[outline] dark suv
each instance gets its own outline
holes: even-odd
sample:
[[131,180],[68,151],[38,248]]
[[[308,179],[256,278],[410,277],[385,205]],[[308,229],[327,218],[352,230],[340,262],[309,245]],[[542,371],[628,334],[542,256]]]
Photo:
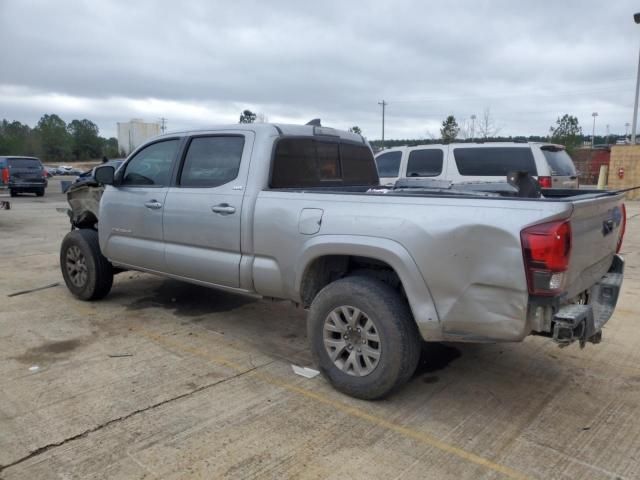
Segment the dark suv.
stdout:
[[12,197],[16,196],[18,193],[29,192],[35,193],[38,196],[43,196],[47,185],[46,171],[38,158],[32,157],[6,156],[0,158],[0,186],[7,187]]

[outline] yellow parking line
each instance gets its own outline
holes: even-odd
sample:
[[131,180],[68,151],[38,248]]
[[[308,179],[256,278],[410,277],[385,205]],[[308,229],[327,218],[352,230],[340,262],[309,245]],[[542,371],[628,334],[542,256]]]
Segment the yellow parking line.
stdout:
[[[445,452],[454,455],[467,461],[502,474],[507,477],[521,480],[530,478],[516,470],[442,441],[428,434],[397,424],[385,419],[350,406],[319,393],[302,388],[279,379],[267,373],[257,370],[252,373],[252,377],[256,377],[267,383],[280,387],[309,399],[328,405],[346,414],[366,421]],[[154,341],[169,347],[207,359],[215,363],[241,372],[247,369],[235,362],[218,355],[214,355],[207,351],[196,348],[154,333],[144,329],[134,327],[132,330]]]

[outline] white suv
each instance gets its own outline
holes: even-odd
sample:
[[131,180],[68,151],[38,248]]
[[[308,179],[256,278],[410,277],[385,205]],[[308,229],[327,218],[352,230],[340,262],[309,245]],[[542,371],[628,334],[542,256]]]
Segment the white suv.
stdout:
[[412,147],[403,146],[384,150],[375,157],[381,185],[392,185],[400,178],[408,177],[413,178],[426,177],[450,181],[456,183],[474,181],[504,181],[508,171],[526,171],[537,178],[542,188],[578,189],[578,178],[574,164],[562,145],[539,143],[527,143],[505,142],[503,143],[463,143],[423,145]]

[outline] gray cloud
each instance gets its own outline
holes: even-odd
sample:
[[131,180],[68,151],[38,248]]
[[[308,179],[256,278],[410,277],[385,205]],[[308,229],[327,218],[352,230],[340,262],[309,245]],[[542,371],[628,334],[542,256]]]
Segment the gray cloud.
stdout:
[[597,2],[481,2],[350,2],[338,1],[316,2],[153,2],[45,2],[0,0],[0,44],[4,46],[0,55],[0,116],[34,123],[45,112],[58,112],[67,120],[81,116],[96,120],[104,134],[113,134],[116,122],[135,116],[150,119],[167,116],[171,128],[236,121],[242,107],[263,112],[273,121],[304,121],[320,115],[326,124],[344,128],[358,124],[370,138],[379,138],[380,112],[377,102],[383,98],[389,102],[387,137],[424,137],[429,130],[435,133],[442,118],[450,113],[463,120],[489,106],[503,134],[545,134],[559,114],[577,114],[585,131],[591,131],[591,111],[598,111],[599,132],[609,123],[612,131],[623,132],[631,117],[640,28],[631,19],[637,5],[626,0],[607,5]]

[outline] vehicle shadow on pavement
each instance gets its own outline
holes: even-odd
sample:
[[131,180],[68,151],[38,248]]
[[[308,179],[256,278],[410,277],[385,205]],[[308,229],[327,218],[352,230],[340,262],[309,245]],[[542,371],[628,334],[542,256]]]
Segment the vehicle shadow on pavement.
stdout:
[[135,300],[126,306],[127,310],[140,310],[151,307],[158,307],[173,310],[173,313],[179,316],[197,317],[209,314],[229,311],[257,301],[253,298],[212,289],[170,279],[164,281],[152,294]]
[[110,297],[125,306],[127,311],[141,313],[148,309],[160,308],[175,316],[181,325],[194,325],[244,343],[249,349],[274,358],[301,365],[311,365],[311,356],[307,345],[306,328],[306,312],[287,301],[272,301],[259,299],[190,284],[171,279],[158,280],[151,289],[138,290],[143,284],[147,287],[152,279],[145,275],[126,280],[127,290],[115,288]]

